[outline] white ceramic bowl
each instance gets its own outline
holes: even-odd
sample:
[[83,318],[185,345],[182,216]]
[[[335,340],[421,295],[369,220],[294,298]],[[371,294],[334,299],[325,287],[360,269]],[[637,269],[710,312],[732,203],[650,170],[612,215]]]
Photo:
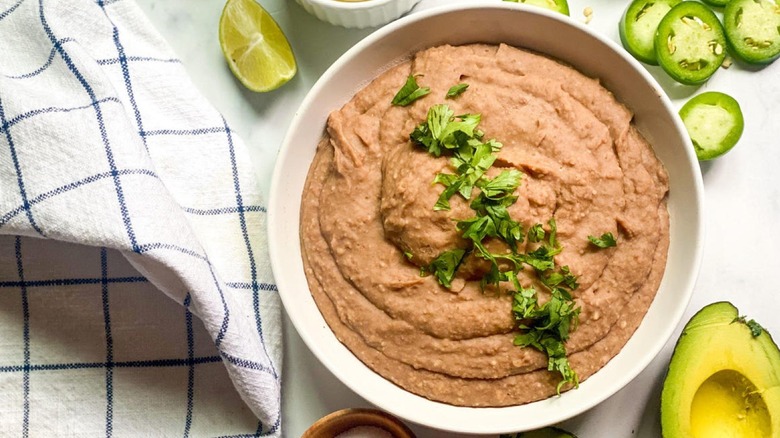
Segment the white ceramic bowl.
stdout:
[[309,13],[326,22],[350,28],[359,28],[374,27],[388,23],[396,19],[414,7],[420,0],[376,0],[350,1],[328,0],[296,0]]
[[[483,5],[452,5],[415,13],[377,31],[356,45],[333,64],[313,87],[296,114],[280,151],[273,176],[268,217],[270,252],[273,270],[285,309],[301,337],[317,358],[346,385],[373,404],[409,421],[435,428],[464,433],[497,433],[533,429],[561,421],[587,410],[616,392],[641,372],[663,347],[679,322],[689,301],[700,265],[703,237],[701,174],[688,137],[669,99],[645,69],[618,45],[566,16],[537,8],[497,2]],[[565,61],[589,76],[596,77],[635,113],[635,122],[668,170],[670,182],[668,205],[671,218],[670,245],[666,270],[657,295],[639,328],[618,355],[576,389],[552,398],[520,406],[493,408],[458,407],[432,401],[403,390],[373,372],[340,343],[327,326],[310,294],[304,274],[299,243],[300,201],[305,179],[329,112],[342,106],[359,89],[395,62],[419,50],[444,43],[461,44],[473,42],[505,43],[534,50]]]

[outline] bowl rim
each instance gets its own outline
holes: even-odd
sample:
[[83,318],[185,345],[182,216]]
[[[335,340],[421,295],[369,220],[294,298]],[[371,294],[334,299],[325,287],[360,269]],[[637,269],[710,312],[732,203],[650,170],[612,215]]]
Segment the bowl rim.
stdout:
[[[365,0],[353,1],[331,0],[302,0],[309,3],[318,5],[322,7],[329,8],[335,10],[362,10],[378,8],[391,3],[403,1],[404,0]],[[416,3],[420,0],[416,0],[412,3]]]
[[416,437],[406,424],[396,417],[386,412],[377,409],[365,408],[346,408],[331,413],[321,418],[311,425],[303,434],[301,438],[328,438],[339,435],[350,430],[361,426],[365,426],[377,428],[389,433],[395,438],[412,438]]
[[[442,14],[461,13],[479,9],[519,10],[530,15],[537,15],[552,19],[586,34],[615,53],[635,71],[657,95],[664,110],[673,116],[671,120],[674,128],[688,147],[683,153],[688,157],[686,164],[693,178],[692,190],[695,198],[693,230],[695,234],[689,273],[681,282],[683,296],[670,314],[665,314],[667,320],[675,322],[663,326],[664,330],[656,336],[657,341],[646,347],[650,353],[642,355],[627,372],[611,380],[608,389],[599,391],[562,415],[542,420],[535,418],[525,418],[523,427],[529,430],[556,423],[580,414],[612,396],[640,374],[662,350],[679,324],[690,301],[702,260],[704,236],[704,222],[702,214],[703,192],[702,178],[688,137],[681,134],[686,132],[669,97],[647,70],[617,43],[606,36],[565,15],[533,6],[502,2],[494,4],[476,3],[456,3],[427,8],[404,17],[377,30],[360,41],[338,58],[320,77],[307,94],[291,122],[279,152],[272,177],[267,220],[269,233],[277,229],[277,210],[273,207],[283,205],[284,201],[277,199],[285,178],[279,163],[286,161],[286,157],[294,153],[290,138],[301,123],[305,110],[333,77],[338,72],[354,57],[391,34],[413,24]],[[374,393],[349,379],[346,371],[333,361],[323,355],[316,341],[300,330],[302,321],[287,310],[296,304],[284,293],[286,280],[282,277],[276,280],[285,311],[307,347],[320,362],[343,384],[372,404],[408,421],[436,429],[469,434],[502,433],[511,432],[500,426],[476,425],[456,428],[439,423],[424,412],[414,412],[386,401],[381,394]],[[269,240],[271,267],[275,273],[282,270],[283,261],[277,254],[281,249],[277,248],[275,238]],[[505,411],[520,406],[512,406],[492,408],[472,408],[446,405],[457,410]],[[429,400],[401,388],[406,393],[434,404],[447,405]],[[377,376],[384,378],[361,362],[362,365]],[[619,352],[605,367],[619,357]],[[552,399],[546,399],[534,403],[548,402]],[[588,386],[589,379],[580,385]]]

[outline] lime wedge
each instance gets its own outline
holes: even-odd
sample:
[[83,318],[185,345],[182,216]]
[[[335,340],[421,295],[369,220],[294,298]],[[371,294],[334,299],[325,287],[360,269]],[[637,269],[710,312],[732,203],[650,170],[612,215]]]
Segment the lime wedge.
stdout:
[[263,7],[254,0],[228,0],[222,12],[219,25],[219,38],[222,51],[233,74],[250,90],[261,92],[273,90],[288,82],[297,72],[297,65],[290,44],[278,25]]

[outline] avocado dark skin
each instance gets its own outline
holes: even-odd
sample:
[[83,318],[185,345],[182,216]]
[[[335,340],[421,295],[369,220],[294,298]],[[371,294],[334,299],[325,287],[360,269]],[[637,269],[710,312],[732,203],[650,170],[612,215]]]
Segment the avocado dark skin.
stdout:
[[728,302],[716,302],[705,307],[693,316],[684,328],[675,348],[664,383],[661,400],[661,423],[664,438],[703,438],[707,437],[780,438],[780,351],[768,332],[757,323],[740,315],[738,309]]

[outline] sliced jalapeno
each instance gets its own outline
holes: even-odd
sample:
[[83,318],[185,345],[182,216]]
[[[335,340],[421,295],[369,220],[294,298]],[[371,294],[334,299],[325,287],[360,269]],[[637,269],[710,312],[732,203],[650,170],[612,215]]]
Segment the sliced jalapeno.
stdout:
[[720,92],[713,91],[699,94],[688,101],[681,109],[679,114],[690,136],[698,159],[703,161],[719,157],[732,149],[741,136],[744,126],[743,114],[737,101],[730,96]]
[[619,23],[619,35],[624,48],[637,59],[648,64],[654,65],[658,64],[654,46],[654,37],[660,21],[670,9],[683,0],[634,0],[627,7]]
[[568,16],[569,14],[569,6],[567,0],[504,0],[504,1],[527,4],[531,5],[538,6],[561,13]]
[[701,0],[705,3],[711,6],[718,7],[723,7],[732,0]]
[[726,41],[721,23],[712,11],[701,3],[690,1],[683,1],[671,9],[660,21],[654,39],[654,44],[657,58],[660,65],[672,78],[681,83],[691,85],[696,85],[705,82],[721,66],[726,54]]
[[769,63],[780,57],[780,2],[771,0],[731,0],[726,6],[724,13],[724,26],[727,39],[736,56],[749,63],[762,64]]

